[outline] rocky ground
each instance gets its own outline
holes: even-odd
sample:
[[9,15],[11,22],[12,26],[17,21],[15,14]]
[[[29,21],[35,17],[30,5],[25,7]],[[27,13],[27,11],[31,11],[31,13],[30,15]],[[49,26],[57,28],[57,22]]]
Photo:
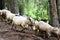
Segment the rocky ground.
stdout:
[[[30,30],[24,29],[26,30],[20,31],[18,31],[14,29],[15,30],[11,30],[10,28],[11,26],[12,25],[6,22],[0,21],[0,40],[58,40],[58,36],[56,34],[52,34],[51,37],[47,38],[49,37],[45,37],[48,35],[44,32],[40,32],[40,33]],[[19,29],[19,30],[23,30],[21,29],[23,28]]]

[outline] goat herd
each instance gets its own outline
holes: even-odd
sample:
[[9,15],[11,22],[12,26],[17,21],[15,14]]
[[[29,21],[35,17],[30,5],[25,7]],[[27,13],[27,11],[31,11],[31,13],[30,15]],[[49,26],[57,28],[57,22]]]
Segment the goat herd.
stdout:
[[60,35],[60,29],[56,27],[53,27],[47,23],[46,23],[42,21],[38,21],[33,19],[33,18],[25,16],[22,16],[18,14],[14,14],[9,11],[10,10],[2,9],[4,10],[0,10],[0,18],[2,21],[5,20],[8,22],[12,22],[12,27],[10,28],[14,29],[12,28],[17,28],[17,26],[24,28],[28,28],[31,27],[31,30],[39,30],[46,31],[49,36],[51,35],[51,32],[56,33],[58,35]]

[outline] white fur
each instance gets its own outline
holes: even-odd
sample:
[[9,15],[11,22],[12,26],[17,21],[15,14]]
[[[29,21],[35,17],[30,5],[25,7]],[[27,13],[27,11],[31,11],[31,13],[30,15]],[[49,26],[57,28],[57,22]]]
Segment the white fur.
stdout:
[[2,11],[2,16],[7,16],[5,15],[12,13],[8,10],[4,9]]
[[0,10],[0,15],[2,15],[2,10]]
[[16,16],[14,17],[13,18],[13,22],[12,23],[13,25],[18,26],[19,25],[20,26],[21,25],[23,27],[27,26],[29,23],[30,22],[28,18],[23,16]]
[[60,36],[60,29],[59,28],[55,28],[56,31],[53,32]]
[[2,10],[0,10],[0,14],[2,18],[2,20],[5,19],[7,13],[12,13],[8,10],[4,9]]
[[16,14],[10,13],[6,13],[6,19],[8,20],[12,20],[15,15]]
[[11,13],[9,10],[3,9],[2,12],[2,14]]
[[3,18],[2,17],[2,10],[0,10],[0,16],[1,22]]
[[37,22],[39,21],[35,21],[34,25],[35,25],[37,29],[37,25],[39,28],[39,30],[46,31],[50,37],[51,34],[50,33],[54,31],[54,27],[53,27],[47,23],[46,23],[42,21]]
[[[8,10],[4,9],[3,11],[2,9],[2,14],[4,14],[6,16],[6,20],[12,21],[13,17],[19,14],[14,14],[12,13]],[[3,16],[4,15],[2,15],[2,16]]]

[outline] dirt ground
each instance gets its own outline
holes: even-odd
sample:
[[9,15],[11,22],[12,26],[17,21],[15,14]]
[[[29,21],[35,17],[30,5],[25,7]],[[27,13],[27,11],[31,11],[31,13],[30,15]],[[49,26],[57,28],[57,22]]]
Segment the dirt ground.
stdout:
[[[13,30],[10,29],[11,26],[12,25],[8,23],[3,21],[0,21],[0,40],[58,40],[58,36],[56,34],[52,34],[51,37],[47,38],[49,37],[45,37],[48,35],[44,32],[40,32],[40,33],[30,30],[25,30],[21,31]],[[21,29],[23,28],[19,29],[19,30],[23,30]]]

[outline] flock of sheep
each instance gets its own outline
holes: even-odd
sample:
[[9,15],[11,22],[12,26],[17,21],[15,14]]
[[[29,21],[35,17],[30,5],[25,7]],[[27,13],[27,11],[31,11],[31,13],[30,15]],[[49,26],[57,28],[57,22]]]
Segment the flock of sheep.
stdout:
[[2,9],[4,10],[0,10],[0,17],[2,21],[5,20],[8,22],[12,22],[12,27],[10,28],[14,29],[12,28],[17,28],[17,26],[24,28],[28,28],[31,27],[31,30],[39,30],[46,31],[49,36],[51,36],[51,32],[56,33],[58,35],[60,35],[60,29],[56,27],[53,27],[47,23],[46,23],[42,21],[38,21],[33,19],[33,18],[25,16],[22,16],[18,14],[14,14],[9,11],[10,10]]

